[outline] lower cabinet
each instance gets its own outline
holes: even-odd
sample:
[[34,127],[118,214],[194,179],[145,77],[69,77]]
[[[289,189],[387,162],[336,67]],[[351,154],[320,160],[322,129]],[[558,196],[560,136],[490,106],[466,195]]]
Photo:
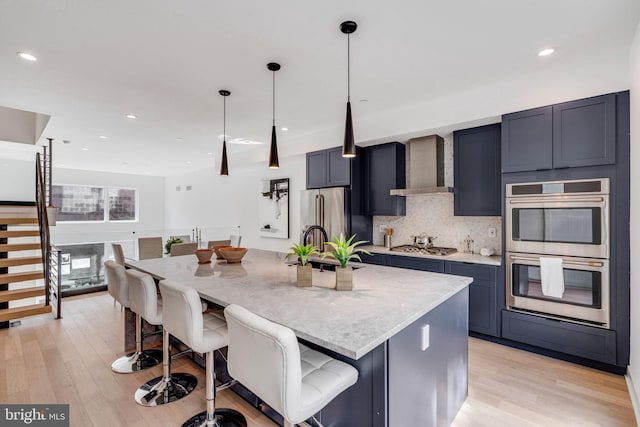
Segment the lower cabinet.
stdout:
[[451,261],[440,259],[425,258],[373,253],[372,256],[363,255],[361,260],[365,263],[434,272],[471,277],[475,280],[469,286],[469,331],[496,337],[500,337],[500,314],[498,300],[498,283],[501,275],[499,266]]
[[504,310],[502,310],[502,336],[507,339],[592,360],[598,361],[614,365],[616,361],[616,331],[605,329],[556,320],[528,314]]
[[498,266],[450,261],[446,261],[445,265],[446,267],[445,273],[462,276],[473,277],[474,281],[470,284],[469,291],[469,330],[473,332],[499,337],[499,313],[497,303],[498,294],[497,289],[497,278],[500,277]]

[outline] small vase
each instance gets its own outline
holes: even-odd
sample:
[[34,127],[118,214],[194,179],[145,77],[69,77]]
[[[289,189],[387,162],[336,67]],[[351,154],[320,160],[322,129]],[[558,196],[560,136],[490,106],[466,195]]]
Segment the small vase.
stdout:
[[309,264],[303,266],[301,265],[297,265],[297,287],[312,287],[312,266]]
[[336,291],[349,291],[353,289],[353,271],[351,266],[347,266],[346,268],[337,267],[335,271],[336,271]]

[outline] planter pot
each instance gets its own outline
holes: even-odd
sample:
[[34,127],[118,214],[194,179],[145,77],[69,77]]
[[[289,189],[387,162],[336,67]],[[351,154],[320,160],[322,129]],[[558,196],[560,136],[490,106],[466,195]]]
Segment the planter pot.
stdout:
[[297,265],[297,287],[312,287],[312,265],[308,264],[304,266],[300,265]]
[[347,266],[346,268],[339,268],[341,267],[336,268],[336,291],[349,291],[353,289],[353,271],[351,266]]

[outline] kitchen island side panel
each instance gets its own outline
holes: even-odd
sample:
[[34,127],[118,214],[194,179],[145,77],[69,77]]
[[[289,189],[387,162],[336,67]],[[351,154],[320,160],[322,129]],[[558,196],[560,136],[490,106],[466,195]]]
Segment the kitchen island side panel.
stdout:
[[[469,290],[465,288],[388,340],[389,426],[450,426],[468,394],[468,318]],[[428,339],[423,339],[423,329],[428,325]],[[428,348],[422,350],[423,344],[428,340]]]

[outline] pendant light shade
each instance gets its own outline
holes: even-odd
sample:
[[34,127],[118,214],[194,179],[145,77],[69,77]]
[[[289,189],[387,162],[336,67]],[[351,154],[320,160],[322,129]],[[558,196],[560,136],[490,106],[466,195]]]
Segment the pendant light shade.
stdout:
[[274,169],[279,169],[279,163],[277,145],[277,140],[275,122],[275,72],[279,70],[282,67],[277,63],[272,62],[267,64],[268,69],[273,72],[273,83],[272,87],[273,91],[272,98],[273,104],[272,113],[272,124],[271,141],[269,159],[269,168]]
[[226,97],[230,95],[230,91],[226,90],[220,90],[219,94],[223,96],[223,141],[222,156],[220,172],[220,176],[228,176],[229,174],[228,169],[228,165],[226,145]]
[[357,24],[353,21],[345,21],[339,26],[342,33],[347,34],[347,47],[348,45],[347,54],[347,79],[348,95],[346,113],[344,139],[342,156],[348,158],[356,156],[356,149],[353,130],[351,106],[350,101],[350,35],[357,30]]

